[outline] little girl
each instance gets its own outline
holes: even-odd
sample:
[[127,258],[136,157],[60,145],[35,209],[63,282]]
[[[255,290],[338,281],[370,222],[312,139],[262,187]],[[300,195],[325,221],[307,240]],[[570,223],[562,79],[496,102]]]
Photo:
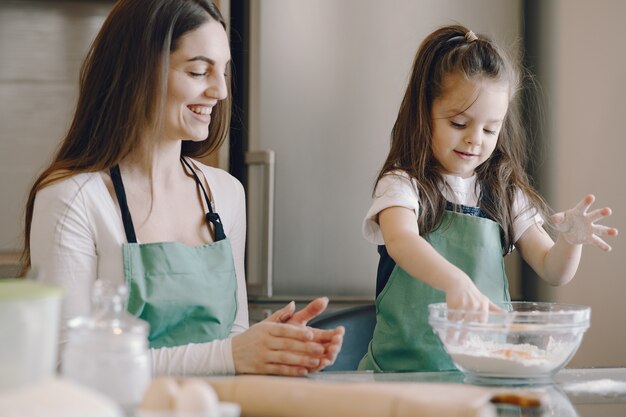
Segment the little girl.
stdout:
[[516,247],[523,258],[544,280],[553,285],[563,285],[573,278],[580,260],[583,243],[592,243],[606,251],[612,249],[599,236],[617,236],[617,229],[593,224],[612,213],[609,207],[586,212],[595,199],[589,194],[574,208],[550,217],[559,233],[555,243],[542,228],[547,206],[530,184],[525,172],[524,136],[516,97],[520,84],[520,76],[504,53],[490,40],[457,24],[438,29],[425,39],[417,52],[410,80],[392,131],[390,152],[377,178],[373,203],[364,220],[364,236],[379,247],[380,258],[377,280],[377,322],[372,341],[358,369],[381,371],[428,371],[453,370],[454,366],[427,322],[429,303],[446,301],[449,307],[469,310],[484,314],[491,310],[500,310],[499,303],[510,300],[502,257]]

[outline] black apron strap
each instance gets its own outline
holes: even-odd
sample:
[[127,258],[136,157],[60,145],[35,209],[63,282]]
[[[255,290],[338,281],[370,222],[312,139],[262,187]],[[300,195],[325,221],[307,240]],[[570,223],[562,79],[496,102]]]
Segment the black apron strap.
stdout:
[[376,297],[378,297],[383,290],[386,285],[396,265],[395,261],[390,257],[388,253],[385,245],[378,245],[377,250],[380,256],[379,262],[377,270],[376,289]]
[[185,158],[181,156],[181,161],[193,174],[197,185],[201,190],[204,196],[209,212],[206,213],[205,217],[208,224],[212,224],[214,228],[215,232],[214,240],[217,242],[226,238],[222,222],[218,213],[214,212],[211,200],[210,200],[206,191],[201,181],[196,172]]
[[120,170],[118,164],[110,168],[110,173],[116,195],[120,208],[126,236],[128,243],[137,243],[135,231],[130,212],[128,208],[126,196],[121,176]]

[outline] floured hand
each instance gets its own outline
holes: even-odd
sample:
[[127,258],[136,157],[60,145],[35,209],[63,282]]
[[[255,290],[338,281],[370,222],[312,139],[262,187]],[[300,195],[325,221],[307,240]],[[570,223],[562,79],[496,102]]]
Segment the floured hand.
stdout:
[[601,237],[610,237],[619,235],[617,229],[601,225],[595,224],[595,222],[609,216],[612,212],[610,208],[606,207],[588,212],[588,210],[595,200],[594,195],[587,195],[572,209],[552,215],[551,219],[555,225],[557,231],[561,233],[566,241],[571,244],[593,244],[597,246],[601,249],[608,252],[612,249]]

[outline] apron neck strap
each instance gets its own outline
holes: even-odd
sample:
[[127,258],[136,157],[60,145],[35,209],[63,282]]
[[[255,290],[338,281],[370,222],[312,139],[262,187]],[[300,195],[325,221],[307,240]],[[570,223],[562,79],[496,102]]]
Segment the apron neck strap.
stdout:
[[120,208],[126,236],[128,243],[137,243],[135,231],[128,205],[119,167],[117,164],[110,169],[110,173],[116,195]]
[[214,228],[215,232],[214,240],[218,241],[222,240],[226,238],[222,222],[219,215],[215,212],[214,213],[212,202],[209,198],[207,192],[200,179],[196,171],[186,159],[182,155],[180,160],[192,173],[195,179],[197,185],[201,190],[204,196],[209,212],[206,213],[205,218],[208,224],[212,224]]
[[[131,215],[128,206],[127,200],[119,166],[117,164],[110,169],[110,173],[116,195],[120,208],[125,232],[128,243],[137,243],[136,235]],[[196,183],[204,195],[209,212],[206,213],[205,218],[208,224],[212,224],[215,231],[214,241],[219,241],[226,238],[222,222],[219,215],[213,210],[212,203],[208,196],[207,192],[194,169],[191,166],[182,156],[180,161],[188,167],[194,176]]]
[[213,213],[213,210],[212,205],[207,192],[195,170],[191,165],[185,158],[181,156],[180,160],[188,169],[193,175],[196,183],[197,185],[201,190],[204,196],[208,209],[210,213]]

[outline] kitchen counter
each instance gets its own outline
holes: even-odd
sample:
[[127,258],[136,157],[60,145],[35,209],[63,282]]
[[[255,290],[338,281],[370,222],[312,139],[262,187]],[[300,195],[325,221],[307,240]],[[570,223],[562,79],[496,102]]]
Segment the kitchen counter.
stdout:
[[[543,416],[568,417],[626,417],[626,368],[590,368],[588,369],[565,369],[556,374],[551,383],[531,385],[513,384],[501,385],[497,384],[489,385],[495,387],[505,387],[508,391],[531,392],[536,393],[546,399],[546,404],[539,410],[525,410],[515,406],[498,406],[498,416],[536,417]],[[346,382],[417,382],[440,383],[460,383],[474,385],[483,385],[485,384],[469,381],[461,372],[421,373],[383,373],[361,372],[322,372],[308,377],[312,379],[325,381]]]
[[531,384],[525,384],[511,380],[486,383],[468,380],[461,372],[419,373],[387,373],[326,371],[299,378],[251,375],[231,376],[207,376],[205,380],[214,388],[221,401],[239,403],[244,417],[349,417],[413,416],[418,415],[441,417],[445,416],[552,417],[626,417],[626,368],[591,368],[587,369],[564,369],[547,382]]

